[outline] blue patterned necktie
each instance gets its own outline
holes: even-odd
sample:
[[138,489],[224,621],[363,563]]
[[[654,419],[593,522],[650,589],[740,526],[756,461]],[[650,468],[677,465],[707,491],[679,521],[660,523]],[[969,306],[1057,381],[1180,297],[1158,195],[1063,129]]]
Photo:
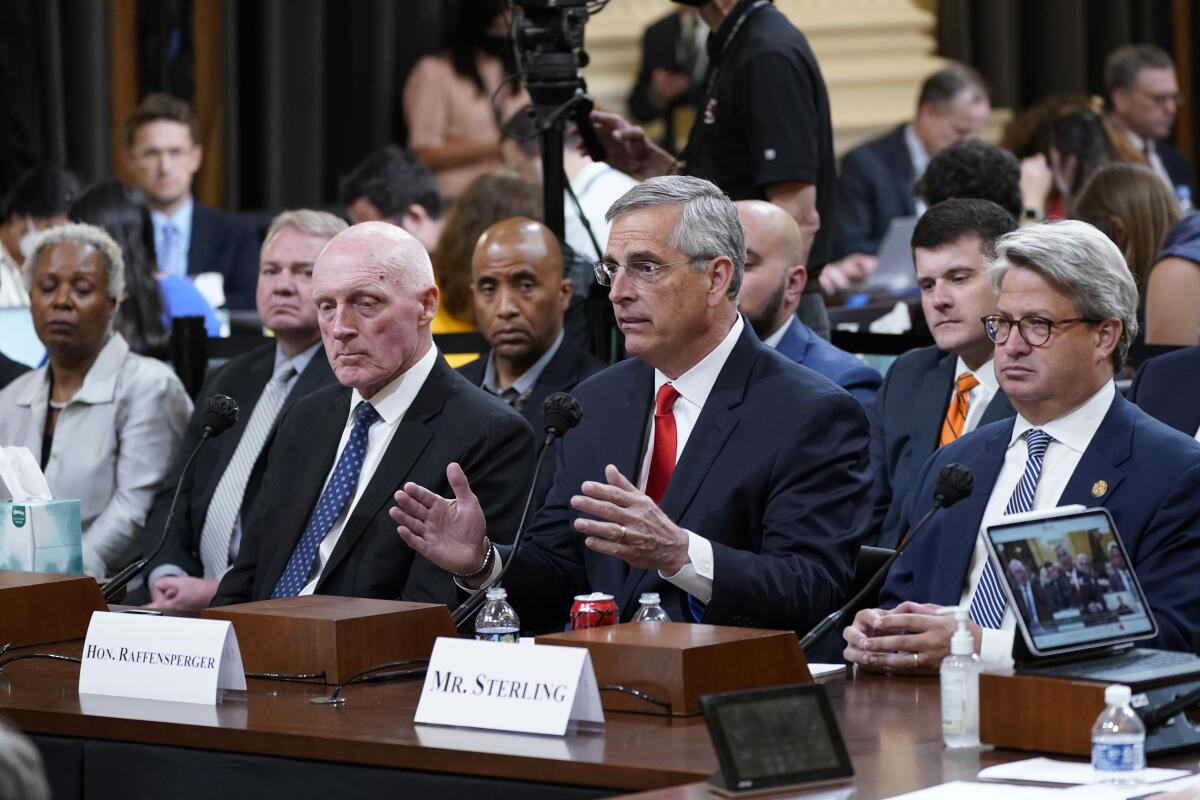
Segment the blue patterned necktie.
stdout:
[[295,547],[288,562],[271,595],[272,598],[296,597],[309,580],[315,564],[320,545],[352,496],[363,465],[370,426],[380,418],[378,412],[365,400],[355,408],[353,428],[334,470],[317,504],[306,530]]
[[[1037,428],[1028,430],[1024,435],[1028,452],[1024,472],[1005,510],[1005,516],[1033,510],[1034,498],[1046,451],[1053,437]],[[999,582],[999,574],[989,557],[971,603],[969,613],[970,619],[983,627],[997,629],[1001,627],[1006,606],[1005,596]]]

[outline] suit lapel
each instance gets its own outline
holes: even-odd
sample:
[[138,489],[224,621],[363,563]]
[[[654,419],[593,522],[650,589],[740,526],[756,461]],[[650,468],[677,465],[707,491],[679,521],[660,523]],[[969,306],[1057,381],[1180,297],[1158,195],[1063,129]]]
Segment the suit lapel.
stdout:
[[1133,410],[1131,405],[1117,393],[1105,417],[1079,461],[1059,500],[1058,505],[1080,504],[1086,506],[1106,505],[1124,478],[1124,473],[1119,468],[1130,456],[1133,431]]
[[190,276],[204,271],[210,261],[209,254],[209,246],[212,240],[211,217],[207,209],[194,199],[190,235],[188,246],[187,271]]
[[[704,405],[663,495],[661,507],[668,518],[676,522],[681,519],[738,423],[738,418],[730,409],[742,403],[749,375],[755,364],[762,345],[750,325],[746,323],[743,331],[721,370]],[[646,576],[646,570],[632,569],[624,582],[619,607],[629,608],[640,583]]]
[[1016,412],[1006,395],[1003,391],[997,391],[985,409],[978,426],[982,426],[1000,420],[1016,416]]
[[913,416],[912,439],[909,446],[915,455],[914,467],[918,466],[937,449],[941,430],[955,380],[954,371],[958,359],[952,354],[947,354],[939,361],[937,367],[924,375],[912,408],[915,412]]
[[789,325],[784,335],[778,343],[777,351],[796,363],[803,363],[810,344],[809,334],[798,318],[794,318]]
[[268,597],[282,573],[309,521],[318,501],[326,479],[338,455],[338,446],[349,415],[350,390],[344,388],[333,395],[322,413],[314,415],[309,425],[310,434],[303,442],[287,444],[287,455],[293,455],[293,447],[303,453],[321,454],[321,458],[308,462],[307,468],[294,470],[295,483],[290,488],[289,496],[308,500],[302,505],[297,503],[295,518],[290,520],[273,520],[283,533],[267,569],[256,585],[266,590],[262,597]]
[[[274,347],[270,345],[262,348],[246,366],[246,370],[243,376],[231,376],[235,392],[240,396],[235,398],[239,404],[239,423],[236,437],[221,440],[222,445],[213,468],[213,475],[218,476],[217,481],[213,481],[211,489],[215,491],[217,482],[228,466],[264,389],[273,372]],[[264,445],[263,453],[267,452],[268,446]]]
[[327,563],[323,569],[316,590],[320,591],[321,586],[348,555],[381,508],[391,500],[396,488],[402,485],[433,435],[426,424],[441,411],[454,374],[444,359],[438,358],[430,374],[400,422],[388,446],[357,503],[353,507]]

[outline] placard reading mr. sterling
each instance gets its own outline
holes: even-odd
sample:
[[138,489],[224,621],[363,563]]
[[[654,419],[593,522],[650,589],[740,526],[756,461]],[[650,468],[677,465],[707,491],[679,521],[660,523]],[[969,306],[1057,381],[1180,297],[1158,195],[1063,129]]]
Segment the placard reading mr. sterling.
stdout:
[[96,694],[210,704],[215,704],[219,688],[245,690],[246,684],[235,634],[229,621],[158,617],[116,613],[96,612],[92,618],[84,645],[79,688],[80,694]]
[[434,646],[420,702],[414,718],[417,722],[558,735],[565,734],[569,721],[604,722],[589,652],[583,648],[515,644],[439,638]]

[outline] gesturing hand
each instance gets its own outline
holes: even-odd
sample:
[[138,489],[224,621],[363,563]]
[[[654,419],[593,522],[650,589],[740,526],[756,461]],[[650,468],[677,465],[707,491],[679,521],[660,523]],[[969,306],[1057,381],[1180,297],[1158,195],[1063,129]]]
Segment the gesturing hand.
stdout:
[[650,141],[641,127],[632,124],[619,115],[607,112],[593,111],[590,116],[594,128],[605,148],[607,163],[623,172],[649,177],[667,174],[674,165],[674,157]]
[[486,521],[478,500],[471,490],[468,479],[458,463],[450,463],[445,472],[455,500],[448,500],[421,486],[410,482],[394,495],[396,506],[389,510],[389,515],[398,525],[397,532],[412,549],[442,569],[456,573],[470,573],[478,568],[486,555],[484,544]]
[[583,494],[572,496],[571,507],[600,519],[579,518],[574,522],[576,530],[587,535],[585,545],[594,551],[615,556],[638,568],[659,570],[666,575],[673,575],[689,562],[687,533],[672,522],[652,500],[624,477],[614,465],[608,465],[605,470],[608,483],[586,482],[581,487]]

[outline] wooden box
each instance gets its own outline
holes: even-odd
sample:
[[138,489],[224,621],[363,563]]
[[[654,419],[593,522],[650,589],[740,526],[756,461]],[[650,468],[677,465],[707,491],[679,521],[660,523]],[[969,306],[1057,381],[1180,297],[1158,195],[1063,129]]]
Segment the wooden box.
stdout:
[[0,646],[7,643],[17,647],[84,638],[93,612],[108,610],[96,580],[87,576],[0,570]]
[[325,683],[336,683],[361,670],[391,661],[428,658],[438,636],[458,636],[446,605],[312,595],[207,609],[201,615],[206,618],[230,620],[234,625],[245,671],[294,674],[323,672]]
[[[537,636],[537,644],[588,647],[599,685],[621,685],[670,702],[672,716],[688,716],[700,713],[699,699],[703,694],[811,682],[811,677],[796,635],[792,632],[678,623],[632,623]],[[664,709],[621,692],[601,691],[602,705],[606,710],[664,714]]]

